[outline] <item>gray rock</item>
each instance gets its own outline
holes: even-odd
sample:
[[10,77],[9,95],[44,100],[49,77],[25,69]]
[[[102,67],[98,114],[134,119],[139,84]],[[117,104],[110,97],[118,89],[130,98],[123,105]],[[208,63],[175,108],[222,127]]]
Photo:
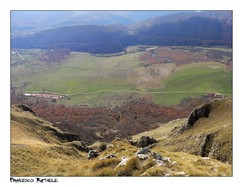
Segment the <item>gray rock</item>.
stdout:
[[147,159],[149,156],[145,154],[139,154],[135,155],[140,159],[143,160]]
[[88,153],[88,159],[91,159],[96,157],[99,156],[99,152],[94,150],[90,150]]
[[155,160],[159,160],[163,161],[164,160],[162,156],[157,153],[153,152],[151,154],[154,158]]
[[196,108],[192,111],[188,117],[188,120],[186,124],[182,126],[183,127],[176,132],[181,133],[193,127],[194,123],[200,118],[205,117],[207,118],[209,115],[211,109],[211,105],[208,103]]
[[166,164],[161,160],[155,160],[156,164],[159,166],[165,166]]
[[200,145],[200,150],[199,155],[203,157],[205,157],[209,156],[209,154],[211,150],[213,142],[213,134],[207,134],[204,138]]
[[157,142],[153,137],[146,136],[142,136],[139,140],[133,140],[129,141],[131,145],[139,147],[146,147],[153,144]]
[[146,147],[157,142],[153,137],[146,136],[142,136],[138,142],[138,147]]
[[99,147],[97,148],[101,151],[103,151],[107,149],[107,145],[105,143],[101,143]]
[[140,148],[136,153],[135,155],[140,159],[143,160],[147,159],[149,156],[147,154],[152,152],[146,147],[143,148]]
[[193,125],[199,118],[204,117],[208,117],[210,112],[210,105],[208,104],[206,104],[202,106],[193,110],[191,114],[189,115],[188,120],[188,126],[193,126]]
[[121,162],[116,166],[114,170],[115,170],[119,167],[121,166],[125,166],[127,163],[131,158],[127,158],[124,156],[123,155]]
[[99,160],[103,160],[113,158],[118,158],[113,154],[111,154],[104,157],[99,159]]
[[150,152],[152,152],[146,147],[142,148],[140,148],[136,153],[136,155],[141,154],[146,154]]

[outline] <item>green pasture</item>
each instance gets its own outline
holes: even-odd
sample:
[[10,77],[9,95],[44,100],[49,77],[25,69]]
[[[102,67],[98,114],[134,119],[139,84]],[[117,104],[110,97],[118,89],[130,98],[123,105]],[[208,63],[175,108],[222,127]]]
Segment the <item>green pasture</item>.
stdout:
[[58,66],[49,68],[46,64],[35,59],[32,62],[31,59],[35,53],[40,53],[40,50],[30,50],[28,55],[28,50],[20,50],[23,56],[29,59],[29,62],[21,65],[11,67],[11,85],[17,87],[22,87],[22,92],[49,92],[67,95],[72,99],[59,101],[56,103],[71,105],[76,105],[82,103],[88,103],[93,106],[112,106],[134,99],[138,99],[146,95],[150,95],[155,103],[168,105],[177,104],[186,97],[197,97],[209,92],[218,92],[230,95],[232,94],[232,71],[227,69],[225,65],[217,62],[197,63],[193,63],[177,67],[177,69],[167,78],[161,82],[162,88],[157,90],[152,90],[148,89],[141,92],[137,90],[136,86],[128,82],[128,71],[138,68],[140,65],[138,58],[142,52],[131,53],[125,55],[106,57],[99,57],[86,53],[72,52],[69,57],[63,60]]
[[163,83],[165,86],[163,90],[166,91],[176,91],[201,92],[218,92],[227,94],[231,94],[232,92],[232,72],[228,70],[226,70],[224,65],[220,63],[214,62],[210,62],[208,63],[194,63],[186,65],[183,66],[177,69],[171,76],[166,79]]
[[17,77],[14,82],[15,84],[29,81],[32,83],[25,90],[31,92],[36,91],[44,91],[60,93],[65,94],[72,94],[84,92],[96,92],[102,90],[135,90],[136,88],[131,84],[127,81],[126,76],[127,70],[131,69],[138,66],[139,62],[137,57],[140,53],[134,53],[120,56],[108,57],[96,57],[86,53],[72,53],[70,57],[65,60],[62,65],[57,68],[45,71],[41,71],[32,75],[30,80],[28,75],[27,66],[24,68],[27,73],[25,74],[19,75],[21,78],[17,80]]
[[178,68],[173,74],[163,81],[164,88],[163,89],[164,93],[153,93],[153,99],[155,103],[164,104],[166,105],[177,104],[183,99],[187,97],[197,97],[209,92],[217,92],[228,95],[232,95],[232,71],[226,70],[224,65],[220,63],[214,62],[210,62],[208,63],[194,63],[183,66]]

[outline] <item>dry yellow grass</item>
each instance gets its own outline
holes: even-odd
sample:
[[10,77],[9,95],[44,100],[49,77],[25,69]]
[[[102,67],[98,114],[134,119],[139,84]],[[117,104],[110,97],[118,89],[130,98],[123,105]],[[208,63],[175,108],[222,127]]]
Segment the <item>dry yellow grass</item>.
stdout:
[[54,175],[59,176],[65,175],[65,173],[69,171],[69,166],[77,164],[77,162],[81,162],[84,158],[84,153],[80,152],[76,149],[69,146],[65,146],[52,132],[45,127],[52,128],[62,133],[58,128],[52,127],[50,123],[33,115],[32,113],[24,111],[15,106],[11,108],[11,176],[50,176]]
[[196,121],[192,128],[187,130],[182,133],[177,133],[176,129],[172,132],[175,127],[179,128],[186,123],[186,119],[176,120],[164,125],[156,129],[133,136],[133,139],[137,139],[142,136],[145,135],[151,136],[155,138],[159,141],[155,146],[162,149],[175,152],[184,152],[192,154],[199,155],[200,151],[200,146],[204,138],[208,135],[212,136],[212,146],[208,156],[226,162],[232,163],[232,98],[228,98],[221,100],[214,100],[211,104],[211,110],[208,118],[203,117]]
[[[166,166],[158,166],[155,162],[151,156],[145,160],[140,160],[136,158],[135,153],[138,148],[132,146],[125,140],[117,140],[112,142],[112,146],[107,150],[102,153],[100,157],[92,160],[92,170],[87,174],[90,176],[232,176],[232,165],[230,164],[223,163],[217,160],[208,158],[203,158],[199,156],[191,155],[186,153],[180,152],[172,152],[166,151],[157,146],[151,148],[151,151],[158,153],[164,158],[170,158],[172,163],[167,163]],[[123,155],[130,159],[126,166],[122,166],[118,168],[114,167],[121,159]],[[102,157],[114,153],[118,158],[107,160],[98,160]]]
[[[224,163],[214,159],[209,159],[181,152],[170,152],[163,145],[166,139],[161,139],[155,147],[151,148],[151,151],[158,153],[164,158],[170,158],[172,162],[168,163],[164,166],[158,166],[151,156],[145,160],[138,159],[135,155],[138,149],[130,144],[127,140],[119,139],[112,141],[106,150],[102,152],[99,157],[88,160],[87,153],[82,152],[62,141],[49,129],[54,127],[48,122],[39,118],[28,112],[12,107],[11,112],[12,116],[11,121],[11,175],[14,176],[232,176],[232,165]],[[183,122],[179,120],[174,123],[168,124],[163,132],[161,125],[160,130],[164,137],[176,126]],[[129,158],[127,165],[118,167],[117,164],[121,161],[123,156]],[[111,154],[116,155],[116,158],[101,160],[99,159]],[[223,137],[224,133],[217,137],[220,141]],[[155,137],[159,137],[158,133],[154,131]],[[174,148],[179,147],[179,144],[174,144]],[[183,137],[176,139],[176,141],[180,141]],[[59,133],[63,133],[60,130],[55,128]],[[210,126],[211,130],[216,128]],[[198,132],[194,129],[195,133]],[[189,143],[185,141],[184,143]]]
[[161,124],[160,127],[157,128],[150,131],[148,131],[132,136],[132,139],[137,140],[141,137],[144,136],[149,136],[153,137],[158,140],[166,139],[171,133],[174,128],[184,124],[186,123],[187,118],[183,118],[185,119],[180,119],[174,120],[166,124]]

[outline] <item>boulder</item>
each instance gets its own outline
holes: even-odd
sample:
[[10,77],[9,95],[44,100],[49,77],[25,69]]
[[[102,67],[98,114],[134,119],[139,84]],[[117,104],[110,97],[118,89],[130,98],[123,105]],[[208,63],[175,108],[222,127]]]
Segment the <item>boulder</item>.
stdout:
[[137,146],[138,142],[138,140],[129,140],[129,143],[134,146]]
[[136,153],[135,155],[140,159],[143,160],[147,159],[149,156],[147,154],[152,152],[146,147],[143,148],[140,148]]
[[146,136],[142,136],[138,141],[130,141],[130,144],[138,147],[146,147],[153,144],[157,142],[153,137]]
[[153,152],[151,154],[154,158],[155,160],[159,160],[163,161],[164,160],[162,156],[157,153]]
[[88,153],[88,159],[92,159],[98,156],[99,156],[99,152],[95,150],[90,150]]
[[113,154],[109,154],[111,155],[108,155],[99,159],[99,160],[103,160],[113,158],[118,158]]
[[106,143],[102,142],[98,148],[100,151],[104,151],[108,148],[107,147]]
[[132,158],[127,158],[124,156],[123,155],[121,162],[115,167],[115,171],[117,167],[123,166],[127,165],[127,162]]
[[140,148],[136,153],[136,155],[141,154],[146,154],[150,152],[152,152],[146,147],[142,148]]
[[145,154],[139,154],[135,155],[141,160],[144,160],[148,158],[149,156]]
[[165,161],[161,155],[157,153],[153,152],[150,154],[154,157],[154,161],[155,161],[157,165],[161,166],[165,166],[167,164],[163,161]]
[[161,160],[154,160],[158,166],[166,166],[165,162]]

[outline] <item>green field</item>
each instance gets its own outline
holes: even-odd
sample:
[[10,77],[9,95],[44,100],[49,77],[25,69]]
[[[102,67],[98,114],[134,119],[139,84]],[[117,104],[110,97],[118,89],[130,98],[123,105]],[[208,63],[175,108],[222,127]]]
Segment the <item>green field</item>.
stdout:
[[[68,58],[64,64],[57,68],[53,70],[38,73],[31,77],[31,84],[27,87],[26,91],[32,92],[35,91],[45,91],[61,93],[66,94],[71,94],[85,92],[94,92],[102,90],[135,90],[135,87],[126,81],[126,70],[138,66],[138,61],[135,57],[139,54],[133,54],[124,56],[114,57],[108,57],[104,58],[96,57],[83,53],[74,53]],[[22,81],[25,79],[27,81],[30,79],[27,77],[20,80]]]
[[[55,66],[50,66],[46,63],[40,61],[35,57],[42,52],[39,50],[24,50],[21,54],[24,58],[28,59],[28,63],[23,64],[11,67],[11,85],[18,88],[23,92],[46,92],[57,93],[69,96],[70,100],[61,100],[56,103],[71,105],[76,105],[82,103],[87,103],[93,106],[114,106],[130,100],[137,99],[142,97],[151,96],[153,101],[156,103],[169,105],[173,104],[177,104],[186,97],[196,97],[208,92],[218,92],[230,95],[232,94],[232,71],[226,68],[225,64],[216,62],[193,63],[180,66],[171,74],[162,79],[160,88],[152,88],[139,89],[137,84],[132,84],[128,79],[128,75],[131,76],[131,72],[135,72],[140,66],[139,56],[143,52],[130,53],[125,55],[106,57],[97,57],[87,53],[73,52]],[[145,69],[142,75],[149,78],[146,83],[151,79],[152,81],[156,79],[152,79],[150,74],[146,75],[157,69],[153,65],[153,69]],[[167,67],[162,64],[158,66],[163,73],[163,68]],[[14,53],[12,62],[18,58]],[[138,77],[138,80],[142,81],[144,77]]]
[[163,91],[170,93],[158,94],[153,94],[155,103],[172,104],[176,104],[180,102],[183,98],[192,96],[195,97],[202,95],[209,92],[217,92],[222,93],[228,95],[232,95],[232,71],[226,70],[225,65],[220,63],[214,62],[210,62],[206,63],[194,63],[186,65],[180,67],[169,77],[163,81],[164,87]]
[[205,92],[219,92],[227,94],[231,94],[232,92],[231,82],[232,80],[232,72],[228,70],[226,70],[224,65],[220,63],[213,62],[209,62],[207,63],[194,63],[186,65],[183,66],[177,69],[174,74],[164,81],[165,87],[164,91],[182,91]]

